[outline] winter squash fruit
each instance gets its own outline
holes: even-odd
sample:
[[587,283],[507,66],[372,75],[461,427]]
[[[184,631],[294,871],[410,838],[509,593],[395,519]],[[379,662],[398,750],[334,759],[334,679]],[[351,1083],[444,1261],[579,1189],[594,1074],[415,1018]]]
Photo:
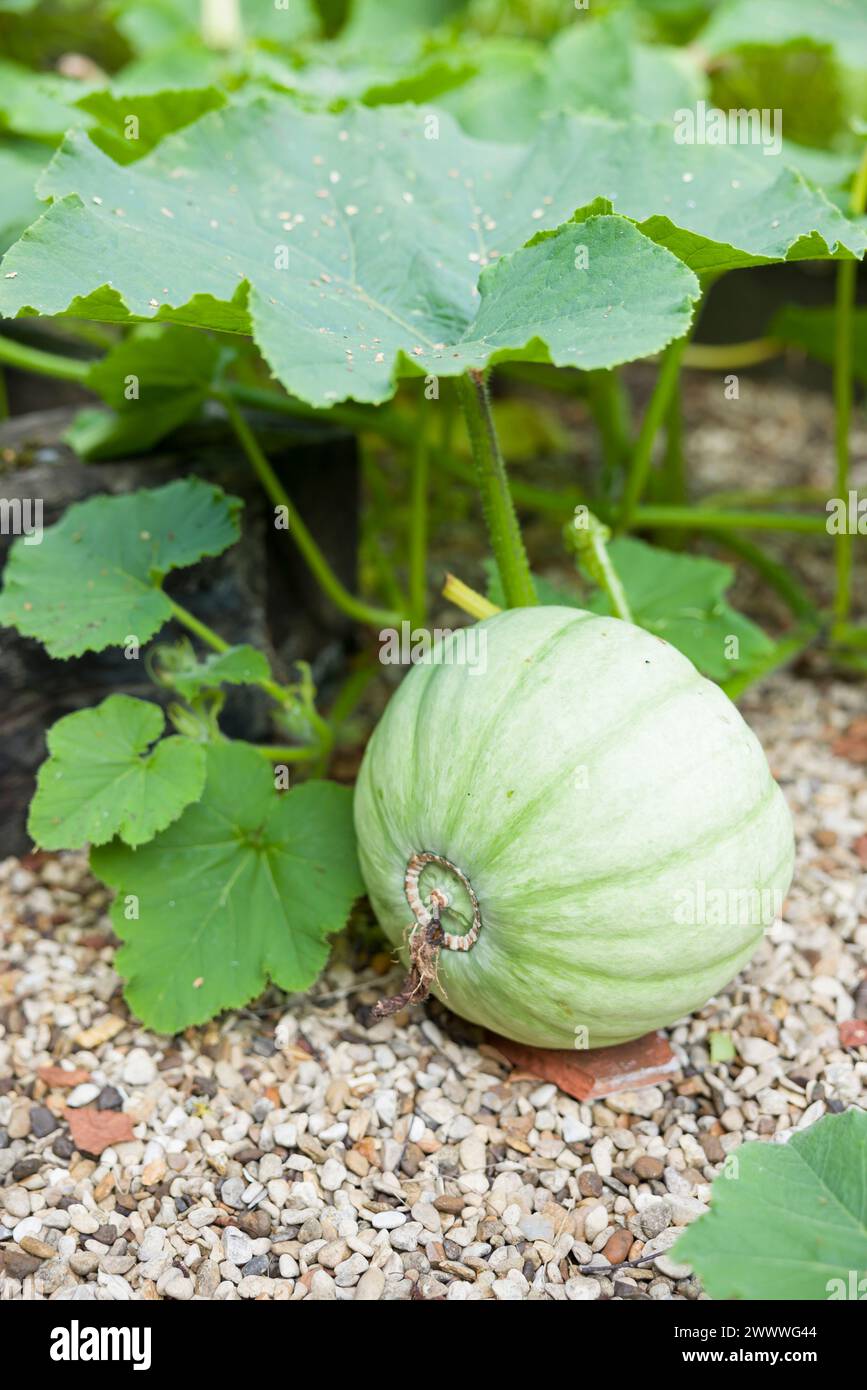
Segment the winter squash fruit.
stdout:
[[386,710],[365,754],[354,800],[362,874],[377,918],[405,960],[419,964],[419,942],[436,947],[422,962],[435,992],[458,1014],[521,1042],[561,1048],[615,1044],[672,1022],[707,1002],[746,963],[781,907],[793,870],[793,836],[790,815],[758,741],[728,698],[672,646],[630,623],[558,606],[511,609],[476,626],[472,654],[455,633],[410,670]]

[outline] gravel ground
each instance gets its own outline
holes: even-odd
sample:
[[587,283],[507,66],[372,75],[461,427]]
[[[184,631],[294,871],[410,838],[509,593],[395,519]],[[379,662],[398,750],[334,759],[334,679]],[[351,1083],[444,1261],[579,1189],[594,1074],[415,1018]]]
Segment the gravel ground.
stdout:
[[[392,982],[375,954],[359,975],[344,941],[311,999],[276,996],[174,1040],[154,1035],[132,1021],[120,996],[104,890],[91,879],[80,854],[0,864],[0,1296],[5,1299],[497,1299],[702,1298],[696,1279],[668,1253],[681,1228],[707,1209],[711,1180],[743,1139],[775,1140],[864,1098],[867,1047],[852,1047],[852,1020],[867,1017],[864,952],[867,942],[866,735],[863,685],[808,683],[780,674],[744,703],[792,806],[798,838],[797,870],[782,922],[769,931],[751,966],[725,993],[669,1032],[683,1071],[668,1084],[581,1105],[547,1084],[515,1079],[495,1050],[436,1004],[364,1029],[363,1012]],[[734,1061],[710,1063],[713,1033],[731,1034],[738,1054]],[[98,1159],[79,1151],[99,1126],[106,1147]]]

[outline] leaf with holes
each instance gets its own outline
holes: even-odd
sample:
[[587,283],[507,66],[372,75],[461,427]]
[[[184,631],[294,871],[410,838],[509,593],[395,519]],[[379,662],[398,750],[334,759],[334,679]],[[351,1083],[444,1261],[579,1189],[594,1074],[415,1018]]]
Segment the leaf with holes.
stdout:
[[204,747],[178,735],[161,740],[165,721],[159,706],[124,695],[112,695],[95,708],[77,711],[58,720],[46,734],[50,757],[39,769],[36,793],[30,808],[28,830],[39,848],[54,850],[104,844],[117,835],[130,846],[142,845],[176,819],[186,807],[200,796],[205,780]]
[[0,623],[15,627],[21,634],[39,639],[52,656],[64,658],[123,644],[131,635],[144,643],[171,617],[171,603],[160,587],[164,577],[172,570],[221,553],[238,539],[241,501],[196,478],[186,478],[153,490],[143,490],[120,497],[98,496],[70,507],[57,524],[44,532],[40,545],[28,545],[26,535],[16,539],[6,565],[0,603]]
[[[350,791],[327,782],[306,782],[284,796],[275,792],[272,772],[265,758],[249,745],[224,742],[208,747],[208,776],[202,800],[147,845],[134,852],[117,842],[93,852],[93,871],[118,892],[111,916],[117,933],[126,942],[117,959],[117,968],[128,980],[126,995],[135,1013],[157,1031],[174,1032],[250,1001],[271,981],[290,992],[307,988],[326,965],[330,936],[342,929],[354,900],[363,890],[356,859]],[[130,900],[136,902],[136,918],[127,915]]]
[[[482,143],[465,136],[447,115],[407,107],[355,108],[336,116],[304,113],[283,97],[216,110],[163,142],[149,156],[121,169],[79,132],[71,134],[39,185],[55,202],[4,258],[0,308],[8,314],[36,312],[119,320],[160,318],[252,335],[286,389],[317,406],[350,398],[377,402],[391,396],[400,373],[451,375],[512,357],[589,367],[611,366],[657,350],[686,331],[698,288],[681,264],[647,241],[648,237],[704,273],[786,258],[862,255],[867,237],[819,192],[755,147],[678,145],[669,124],[620,122],[586,116],[557,116],[545,122],[529,147]],[[642,228],[598,215],[574,223],[576,208],[601,213],[600,196]]]
[[[346,397],[379,402],[392,394],[399,371],[452,375],[511,357],[541,358],[588,367],[609,366],[655,351],[687,330],[698,286],[687,270],[628,223],[574,190],[576,159],[568,129],[560,128],[554,151],[483,145],[464,136],[446,115],[440,116],[440,139],[425,139],[425,112],[407,108],[354,109],[338,117],[301,113],[285,100],[259,101],[213,113],[163,143],[149,156],[121,170],[85,137],[70,139],[40,185],[56,201],[10,253],[0,285],[3,308],[115,319],[171,318],[195,326],[251,332],[286,389],[318,406]],[[583,206],[589,214],[580,223],[569,220]]]

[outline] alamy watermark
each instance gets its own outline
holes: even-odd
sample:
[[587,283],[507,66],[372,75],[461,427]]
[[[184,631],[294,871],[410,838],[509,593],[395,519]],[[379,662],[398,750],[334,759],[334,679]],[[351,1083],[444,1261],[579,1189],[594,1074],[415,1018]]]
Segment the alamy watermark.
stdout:
[[769,924],[782,914],[783,895],[780,889],[709,888],[704,881],[698,881],[694,886],[675,892],[674,922],[683,925],[753,926],[758,928]]
[[382,664],[467,666],[472,674],[482,673],[486,670],[487,634],[484,630],[474,626],[454,630],[446,628],[414,628],[409,620],[404,620],[399,628],[385,628],[380,631],[379,659]]
[[830,498],[826,504],[827,519],[826,526],[827,532],[832,535],[848,534],[853,535],[867,535],[867,497],[861,499],[855,489],[849,491],[847,498]]
[[726,110],[707,105],[705,101],[699,100],[694,108],[679,108],[674,113],[674,141],[682,145],[760,145],[765,156],[779,155],[782,149],[782,108],[741,108]]
[[43,536],[43,499],[19,498],[10,499],[0,498],[0,534],[22,536],[26,545],[36,545],[41,543]]
[[150,1327],[81,1326],[77,1319],[72,1319],[70,1326],[53,1327],[49,1353],[51,1361],[70,1362],[131,1362],[134,1371],[147,1370],[151,1365],[151,1343],[152,1331]]

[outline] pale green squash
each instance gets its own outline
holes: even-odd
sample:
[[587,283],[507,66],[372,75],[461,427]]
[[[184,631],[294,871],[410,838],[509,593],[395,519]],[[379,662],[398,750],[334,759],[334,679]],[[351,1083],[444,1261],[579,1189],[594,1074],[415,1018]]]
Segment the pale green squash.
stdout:
[[[477,626],[487,645],[484,669],[446,664],[415,665],[392,698],[365,754],[354,801],[362,873],[380,925],[407,960],[406,930],[414,921],[405,890],[406,865],[419,853],[440,855],[460,870],[476,894],[482,924],[471,950],[440,950],[436,993],[457,1013],[519,1041],[561,1048],[619,1043],[697,1010],[746,964],[780,907],[793,870],[793,834],[789,812],[757,740],[727,696],[673,647],[631,624],[562,606],[512,609]],[[473,910],[465,887],[448,869],[428,862],[418,881],[423,901],[436,885],[450,897],[442,925],[453,934],[467,931]]]

